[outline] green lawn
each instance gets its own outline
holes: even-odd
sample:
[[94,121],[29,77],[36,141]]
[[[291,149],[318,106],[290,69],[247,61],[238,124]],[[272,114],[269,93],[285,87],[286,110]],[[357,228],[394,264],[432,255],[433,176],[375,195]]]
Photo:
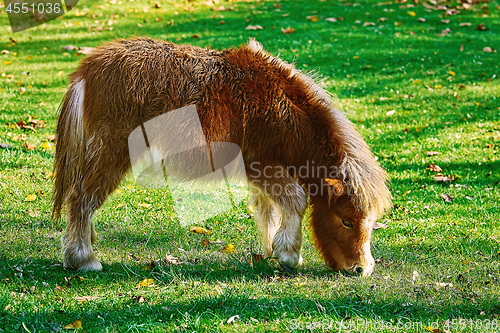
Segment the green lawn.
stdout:
[[[427,7],[441,5],[455,8],[459,2],[424,3],[365,0],[349,3],[342,1],[224,1],[208,7],[203,1],[151,1],[114,0],[106,1],[81,1],[75,10],[45,25],[13,35],[4,8],[0,8],[0,50],[7,50],[0,55],[0,144],[11,145],[0,150],[0,332],[53,332],[79,319],[85,332],[301,331],[330,332],[433,332],[500,332],[500,94],[498,53],[482,51],[500,49],[499,1],[472,4],[457,15],[443,15],[445,11]],[[239,46],[254,36],[267,50],[306,71],[313,71],[325,78],[326,88],[335,95],[339,106],[356,125],[390,176],[395,208],[382,220],[390,226],[375,232],[371,250],[378,264],[370,278],[353,278],[330,272],[311,244],[305,224],[304,265],[294,274],[283,273],[274,262],[250,262],[251,253],[262,254],[259,236],[245,201],[239,208],[199,225],[213,231],[209,236],[191,233],[188,227],[181,227],[165,191],[138,188],[130,174],[95,217],[98,235],[96,254],[103,264],[104,271],[80,274],[63,269],[60,243],[65,221],[56,225],[50,221],[54,143],[47,145],[47,137],[54,134],[59,104],[68,85],[68,77],[83,56],[75,50],[62,50],[64,46],[95,47],[106,41],[133,36],[151,36],[181,43],[220,48]],[[47,122],[44,128],[20,129],[14,123],[28,120],[28,115]],[[451,182],[436,181],[437,172],[428,169],[431,163],[440,167]],[[227,243],[235,246],[232,255],[220,251]],[[263,30],[245,30],[248,25],[261,25]],[[144,279],[152,279],[150,286],[139,286]],[[281,29],[294,28],[295,32],[285,35]],[[476,28],[481,23],[487,30]]]

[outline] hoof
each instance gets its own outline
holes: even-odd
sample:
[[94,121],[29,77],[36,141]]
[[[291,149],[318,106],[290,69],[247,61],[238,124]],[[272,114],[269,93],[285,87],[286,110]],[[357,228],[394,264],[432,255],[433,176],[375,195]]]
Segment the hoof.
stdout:
[[285,264],[280,263],[280,265],[284,271],[288,272],[289,273],[293,273],[295,270],[295,268],[293,268]]

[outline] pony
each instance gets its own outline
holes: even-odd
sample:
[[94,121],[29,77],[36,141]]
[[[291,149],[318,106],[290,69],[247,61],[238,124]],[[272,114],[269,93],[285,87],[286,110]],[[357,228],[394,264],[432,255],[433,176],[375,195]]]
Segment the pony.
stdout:
[[312,208],[310,223],[315,244],[327,266],[334,270],[362,276],[369,276],[375,267],[369,244],[377,221],[391,205],[388,177],[365,142],[345,115],[335,107],[329,94],[310,76],[264,50],[263,46],[253,39],[240,47],[221,50],[174,44],[166,41],[142,37],[108,42],[95,49],[82,60],[77,70],[70,75],[70,85],[63,100],[56,130],[57,140],[54,167],[55,176],[52,218],[60,220],[62,208],[66,206],[66,232],[61,241],[65,268],[84,271],[103,269],[92,248],[96,237],[93,219],[95,213],[119,184],[124,175],[133,167],[127,143],[129,135],[146,121],[180,108],[195,105],[207,142],[228,142],[240,147],[249,186],[249,203],[255,209],[254,218],[262,237],[265,256],[275,258],[285,270],[292,271],[302,263],[302,221],[309,203]]

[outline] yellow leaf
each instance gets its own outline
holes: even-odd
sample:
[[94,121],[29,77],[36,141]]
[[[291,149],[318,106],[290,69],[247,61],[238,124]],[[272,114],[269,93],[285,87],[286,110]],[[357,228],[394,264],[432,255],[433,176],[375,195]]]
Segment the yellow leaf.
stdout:
[[479,106],[481,105],[481,103],[477,102],[476,101],[476,105]]
[[312,15],[314,16],[307,16],[307,19],[312,22],[318,22],[319,20],[318,16],[316,15]]
[[65,73],[63,71],[59,71],[57,74],[57,76],[61,76]]
[[212,233],[211,231],[201,227],[193,226],[189,228],[189,231],[195,233],[209,235]]
[[221,250],[225,253],[229,255],[233,253],[235,251],[235,247],[230,243],[229,244],[225,246],[225,247]]
[[408,14],[413,17],[416,16],[416,13],[412,11],[409,11]]
[[28,195],[25,199],[25,201],[32,202],[36,200],[37,198],[37,196],[33,194]]
[[4,63],[3,61],[4,65],[9,65],[13,63],[10,61],[4,61]]
[[146,287],[153,286],[154,284],[154,283],[153,279],[145,279],[141,281],[137,284],[136,288]]
[[435,89],[438,89],[442,87],[442,85],[437,85],[436,84]]
[[450,70],[449,72],[448,70],[448,74],[452,75],[453,76],[457,75],[456,74],[455,72]]
[[52,172],[48,172],[45,177],[45,179],[50,179],[54,177],[54,173]]
[[419,84],[421,81],[418,79],[417,79],[413,81],[413,84]]
[[81,320],[83,319],[76,319],[76,320],[69,324],[63,326],[64,329],[82,329],[82,324]]
[[18,81],[17,84],[19,86],[23,85],[23,82],[22,81]]
[[354,56],[353,59],[359,59],[361,57],[357,56]]
[[48,149],[52,148],[52,144],[48,143],[50,142],[45,142],[42,146],[42,148],[47,149]]
[[151,208],[152,206],[151,204],[143,203],[142,203],[137,206],[141,207],[146,208]]

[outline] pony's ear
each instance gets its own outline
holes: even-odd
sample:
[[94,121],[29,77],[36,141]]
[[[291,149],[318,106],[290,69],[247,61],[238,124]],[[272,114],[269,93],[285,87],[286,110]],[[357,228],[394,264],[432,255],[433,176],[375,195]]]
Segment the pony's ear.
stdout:
[[334,178],[325,178],[325,182],[329,185],[329,191],[330,197],[335,196],[341,196],[345,192],[343,180],[342,182],[341,180]]

